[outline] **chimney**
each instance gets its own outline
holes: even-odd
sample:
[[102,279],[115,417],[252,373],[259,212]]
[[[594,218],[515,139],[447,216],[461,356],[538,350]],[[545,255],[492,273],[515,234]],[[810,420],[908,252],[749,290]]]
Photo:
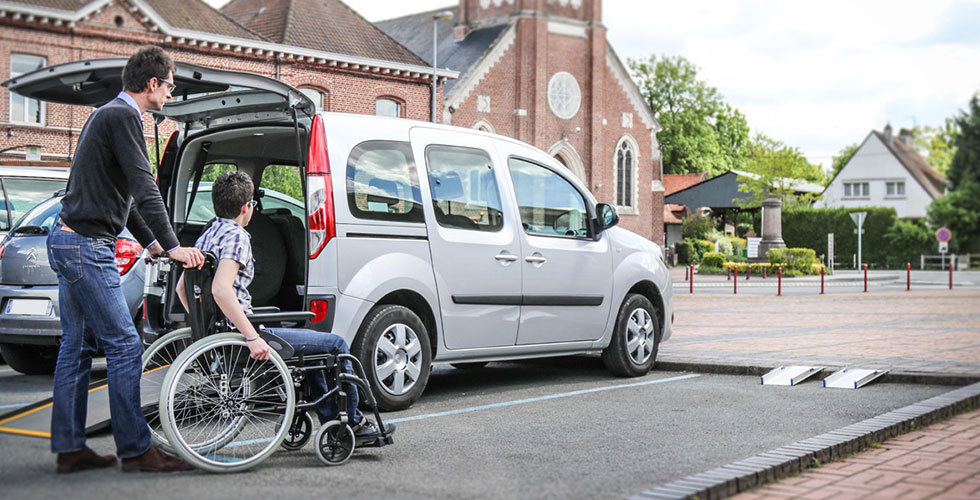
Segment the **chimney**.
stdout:
[[892,128],[890,124],[891,123],[885,125],[887,126],[884,129],[884,135],[885,141],[887,144],[891,144],[892,140]]
[[911,147],[913,144],[914,136],[913,131],[903,128],[899,131],[899,140],[905,145]]

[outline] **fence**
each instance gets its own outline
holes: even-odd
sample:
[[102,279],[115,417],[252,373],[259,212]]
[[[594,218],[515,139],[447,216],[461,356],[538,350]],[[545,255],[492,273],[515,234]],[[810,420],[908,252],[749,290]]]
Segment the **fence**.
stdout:
[[966,254],[928,255],[923,255],[920,255],[920,270],[933,269],[946,270],[951,262],[954,264],[954,268],[958,270],[980,267],[980,255],[976,254]]

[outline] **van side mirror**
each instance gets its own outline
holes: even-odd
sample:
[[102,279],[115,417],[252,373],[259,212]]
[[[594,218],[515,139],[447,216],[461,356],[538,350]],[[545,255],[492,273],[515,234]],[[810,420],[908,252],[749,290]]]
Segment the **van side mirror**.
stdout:
[[618,212],[614,206],[604,203],[600,203],[596,205],[596,211],[597,217],[595,221],[596,231],[596,235],[618,224],[620,219]]

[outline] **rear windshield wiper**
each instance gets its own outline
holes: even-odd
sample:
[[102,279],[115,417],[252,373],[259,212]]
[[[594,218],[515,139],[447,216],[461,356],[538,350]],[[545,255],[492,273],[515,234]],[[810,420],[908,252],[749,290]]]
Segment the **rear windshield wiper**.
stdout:
[[34,225],[26,225],[16,228],[13,232],[16,234],[26,234],[39,235],[48,234],[49,230],[47,227],[40,226]]

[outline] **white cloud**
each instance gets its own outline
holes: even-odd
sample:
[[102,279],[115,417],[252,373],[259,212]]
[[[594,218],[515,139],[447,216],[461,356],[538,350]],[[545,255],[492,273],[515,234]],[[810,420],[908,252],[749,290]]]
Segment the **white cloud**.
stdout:
[[[694,0],[683,2],[636,0],[604,0],[603,23],[608,29],[609,40],[621,57],[640,58],[652,54],[681,55],[698,65],[700,76],[719,89],[728,102],[745,113],[752,128],[801,149],[813,161],[828,165],[832,155],[847,145],[861,141],[872,128],[881,129],[888,121],[896,128],[922,124],[937,125],[963,108],[980,83],[980,2],[941,0],[926,2],[910,0],[883,0],[806,2],[767,0]],[[453,0],[348,0],[348,4],[369,20],[376,21],[454,4]],[[208,0],[221,5],[224,0]]]

